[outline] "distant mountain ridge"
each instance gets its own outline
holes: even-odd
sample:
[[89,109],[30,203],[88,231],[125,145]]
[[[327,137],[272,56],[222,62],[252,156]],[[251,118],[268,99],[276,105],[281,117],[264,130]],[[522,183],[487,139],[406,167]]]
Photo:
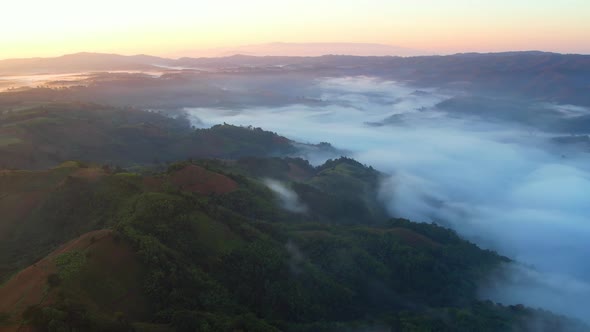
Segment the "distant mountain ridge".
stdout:
[[275,74],[290,74],[296,72],[319,77],[370,76],[428,87],[469,89],[521,97],[529,97],[541,101],[590,106],[590,97],[587,78],[590,74],[590,55],[564,54],[535,51],[520,52],[486,53],[469,53],[441,56],[415,56],[411,57],[377,56],[326,55],[314,57],[290,56],[266,56],[236,55],[214,58],[191,58],[169,59],[144,55],[126,56],[112,54],[80,53],[51,58],[17,59],[0,61],[0,76],[34,75],[40,73],[53,74],[98,71],[150,71],[159,72],[176,71],[222,73],[245,75],[256,73]]
[[407,56],[432,55],[435,53],[419,50],[391,45],[374,43],[339,43],[335,42],[329,43],[294,43],[275,42],[271,43],[247,45],[232,47],[225,47],[206,49],[189,50],[172,54],[184,57],[221,57],[239,54],[258,56],[310,56],[335,55],[372,56]]
[[[163,66],[207,66],[218,67],[222,65],[233,65],[237,66],[250,64],[271,65],[278,63],[286,65],[304,62],[308,63],[333,62],[337,65],[344,61],[348,63],[353,62],[363,65],[373,62],[378,63],[385,61],[392,63],[399,62],[409,64],[420,62],[436,61],[440,62],[444,59],[462,59],[466,58],[488,60],[515,57],[557,57],[574,60],[583,60],[581,64],[587,65],[590,58],[590,55],[572,54],[566,54],[538,51],[520,51],[489,53],[459,53],[451,55],[437,55],[417,54],[409,56],[404,56],[391,54],[369,55],[359,55],[353,53],[362,53],[350,48],[350,52],[338,52],[313,55],[305,55],[295,52],[291,54],[258,55],[253,52],[248,52],[246,48],[229,49],[224,53],[217,56],[192,57],[184,56],[176,59],[143,54],[133,55],[125,55],[106,53],[83,52],[68,54],[56,57],[19,58],[0,60],[0,75],[24,75],[66,73],[82,71],[142,70],[159,69]],[[376,46],[388,49],[388,45],[375,44]],[[343,46],[349,44],[338,44]]]
[[155,62],[165,62],[169,60],[152,56],[142,55],[127,56],[115,54],[97,53],[81,52],[79,53],[69,54],[57,57],[42,58],[9,59],[0,61],[0,75],[11,75],[55,73],[65,73],[81,71],[102,70],[106,71],[111,70],[147,70],[151,68],[151,64]]

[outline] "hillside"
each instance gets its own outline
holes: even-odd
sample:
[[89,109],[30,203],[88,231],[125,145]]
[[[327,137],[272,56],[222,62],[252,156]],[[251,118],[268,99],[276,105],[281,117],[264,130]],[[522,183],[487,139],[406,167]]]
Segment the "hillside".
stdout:
[[96,162],[107,165],[125,167],[150,164],[154,165],[191,158],[235,158],[245,156],[261,156],[284,155],[297,151],[290,140],[273,133],[267,132],[257,128],[244,128],[227,125],[219,125],[209,129],[196,130],[191,127],[188,120],[182,117],[172,118],[153,112],[130,109],[115,108],[93,104],[71,102],[65,103],[17,103],[0,109],[0,169],[42,169],[54,166],[69,160]]
[[290,188],[299,198],[306,208],[307,216],[318,221],[328,222],[336,220],[342,224],[378,223],[383,220],[387,219],[387,215],[378,197],[378,190],[380,181],[385,175],[352,159],[344,157],[328,161],[317,167],[313,167],[305,160],[298,158],[262,158],[250,157],[240,159],[234,162],[222,162],[208,161],[206,165],[210,166],[222,164],[221,169],[229,169],[234,172],[254,177],[275,179],[290,183]]
[[[146,192],[162,192],[178,190],[209,198],[207,204],[219,205],[249,217],[278,218],[300,222],[310,219],[315,221],[359,224],[366,223],[380,223],[386,219],[384,212],[375,206],[375,201],[367,198],[376,197],[377,182],[356,179],[358,185],[365,187],[365,191],[359,191],[345,195],[329,187],[315,184],[320,177],[344,188],[347,183],[337,176],[327,176],[301,159],[273,159],[240,159],[235,162],[225,162],[210,160],[172,164],[166,174],[142,175],[122,172],[105,167],[77,162],[66,162],[55,168],[41,171],[1,171],[0,176],[0,213],[3,217],[0,221],[0,279],[33,262],[61,243],[86,232],[113,226],[118,211],[137,195]],[[297,165],[309,173],[309,177],[289,180],[295,190],[300,191],[303,204],[311,208],[305,215],[287,213],[271,206],[270,202],[278,202],[261,182],[263,178],[270,177],[285,180],[280,174],[285,165]],[[251,178],[247,165],[254,166],[253,160],[259,165],[268,164],[264,177]],[[365,203],[351,204],[346,211],[339,208],[339,202],[344,199],[351,201],[358,200]],[[359,163],[359,171],[367,171]],[[351,215],[359,218],[351,220]]]
[[[18,273],[0,288],[0,311],[10,318],[0,327],[0,331],[17,331],[22,324],[20,318],[30,320],[33,324],[39,317],[39,309],[63,303],[64,299],[74,299],[97,315],[113,316],[118,312],[124,312],[131,319],[148,319],[148,302],[140,286],[145,269],[130,246],[122,242],[109,230],[100,230],[87,233],[63,245],[43,259]],[[77,310],[70,306],[71,311]],[[55,311],[53,315],[60,316]]]
[[89,103],[39,100],[22,102],[17,92],[2,100],[0,122],[0,331],[302,331],[588,331],[588,326],[571,319],[521,305],[502,305],[480,297],[480,287],[512,260],[460,238],[455,232],[439,225],[390,218],[378,195],[384,174],[351,158],[330,159],[317,167],[296,156],[314,150],[338,154],[330,144],[306,145],[258,128],[220,124],[207,129],[193,129],[181,111],[165,115],[131,108],[118,108]]
[[[302,160],[273,158],[230,161],[203,160],[173,164],[166,172],[150,174],[117,173],[107,169],[71,162],[47,171],[5,171],[2,176],[3,200],[37,192],[38,196],[27,209],[19,208],[19,204],[0,205],[2,215],[21,214],[18,218],[28,221],[4,225],[15,234],[22,234],[21,241],[2,241],[3,252],[18,250],[18,257],[32,257],[26,264],[33,264],[10,278],[0,287],[0,330],[15,331],[19,325],[45,332],[48,328],[93,331],[196,331],[340,331],[350,329],[434,330],[439,331],[503,330],[528,331],[531,318],[548,330],[585,329],[583,325],[552,314],[517,306],[505,306],[477,300],[477,286],[493,269],[510,260],[461,239],[452,231],[433,224],[421,224],[403,220],[382,220],[378,214],[359,214],[353,219],[347,218],[351,210],[330,213],[312,205],[332,201],[341,205],[356,194],[366,198],[360,201],[361,210],[371,210],[367,194],[373,189],[374,179],[379,173],[345,157],[314,168]],[[283,207],[279,198],[263,181],[266,174],[289,188],[305,187],[313,191],[313,196],[299,198],[311,209],[306,212],[290,212]],[[2,265],[18,269],[3,257]]]

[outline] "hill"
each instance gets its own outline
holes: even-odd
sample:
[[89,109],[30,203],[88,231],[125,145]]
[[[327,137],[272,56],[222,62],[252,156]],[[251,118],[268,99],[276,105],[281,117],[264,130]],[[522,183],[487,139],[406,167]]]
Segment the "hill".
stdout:
[[[364,189],[346,194],[334,189],[339,186],[345,187],[349,182],[336,175],[325,175],[321,169],[313,167],[301,159],[261,159],[245,158],[234,162],[213,160],[172,164],[167,174],[143,175],[128,173],[107,167],[77,162],[66,162],[55,168],[41,171],[1,171],[0,176],[0,213],[3,217],[0,221],[0,279],[42,257],[51,249],[72,238],[89,231],[113,226],[117,212],[134,196],[144,192],[162,192],[177,190],[207,197],[210,204],[219,205],[249,217],[280,218],[299,222],[310,219],[326,223],[331,222],[359,224],[368,223],[379,223],[386,219],[381,207],[376,204],[377,186],[375,170],[370,179],[356,178],[356,173],[351,173],[355,183]],[[263,183],[264,178],[271,177],[281,180],[287,179],[279,174],[286,165],[294,165],[309,173],[309,177],[292,179],[290,185],[301,195],[302,203],[310,207],[307,215],[288,214],[277,208],[272,208],[271,202],[279,204]],[[267,166],[265,174],[258,173],[252,178],[251,169],[263,164],[272,165],[276,171]],[[315,183],[320,178],[333,184],[328,187]],[[346,210],[341,209],[339,203],[346,199],[350,203]],[[358,175],[367,170],[358,164]],[[343,164],[348,160],[342,158]]]
[[313,167],[305,160],[297,158],[263,158],[249,157],[240,159],[233,162],[208,162],[207,165],[221,164],[223,169],[230,169],[235,172],[264,179],[268,178],[282,181],[289,184],[289,188],[296,194],[305,207],[307,216],[319,221],[328,222],[336,220],[341,224],[352,224],[375,223],[387,219],[387,214],[378,197],[378,187],[384,175],[379,172],[352,159],[344,157],[328,161],[317,167]]
[[[530,321],[550,330],[578,329],[584,331],[585,326],[558,316],[518,306],[505,306],[477,300],[477,286],[492,270],[510,260],[459,238],[453,231],[436,225],[384,219],[374,212],[347,218],[356,209],[328,212],[313,206],[314,202],[339,202],[342,207],[353,194],[367,199],[378,172],[344,157],[314,168],[300,159],[281,159],[229,161],[202,160],[172,164],[166,172],[149,174],[121,173],[73,162],[45,171],[5,171],[2,177],[4,197],[21,197],[32,190],[39,193],[34,204],[19,212],[26,222],[5,225],[22,236],[23,241],[0,242],[10,250],[20,250],[19,256],[32,251],[44,258],[9,278],[0,288],[0,330],[13,331],[19,326],[38,330],[61,329],[92,331],[202,331],[339,331],[353,329],[434,330],[438,331],[503,330],[528,331]],[[311,207],[308,211],[290,211],[281,204],[281,198],[263,179],[271,176],[288,188],[303,186],[314,193],[312,197],[300,196],[301,202]],[[0,205],[2,215],[16,214],[13,204]],[[360,211],[371,210],[368,201],[359,200]]]
[[114,108],[95,104],[70,102],[62,103],[43,102],[27,104],[18,103],[3,108],[0,112],[0,169],[41,169],[54,166],[68,160],[78,160],[127,167],[135,165],[158,164],[190,158],[236,158],[246,156],[261,156],[284,155],[298,151],[291,141],[274,133],[264,131],[259,128],[245,128],[226,125],[217,125],[210,129],[195,130],[181,114],[175,118],[167,117],[161,114],[133,109]]
[[[148,314],[148,302],[140,286],[145,268],[129,245],[123,243],[109,230],[100,230],[87,233],[63,245],[43,259],[18,273],[0,288],[0,311],[10,318],[0,327],[0,331],[16,331],[20,329],[22,322],[19,318],[29,319],[34,325],[36,320],[42,319],[40,309],[63,303],[65,298],[78,300],[85,308],[89,307],[94,315],[103,316],[114,316],[119,312],[124,312],[131,319],[146,319]],[[59,317],[59,312],[52,312],[53,317]],[[70,307],[70,312],[75,312],[76,308]]]

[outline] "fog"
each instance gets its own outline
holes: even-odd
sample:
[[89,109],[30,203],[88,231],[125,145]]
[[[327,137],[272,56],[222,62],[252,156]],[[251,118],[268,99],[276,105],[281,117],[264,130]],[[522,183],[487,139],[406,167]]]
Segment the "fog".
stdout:
[[271,179],[264,179],[263,181],[266,186],[278,197],[281,203],[282,207],[288,211],[296,213],[303,213],[307,211],[307,207],[302,203],[300,201],[298,195],[284,184],[279,181]]
[[[225,122],[238,125],[251,125],[274,131],[297,141],[310,143],[329,142],[354,158],[391,175],[380,187],[381,196],[392,216],[427,222],[434,221],[448,226],[483,247],[490,248],[517,261],[503,269],[493,281],[482,286],[482,297],[508,304],[520,303],[578,317],[587,321],[590,316],[590,265],[586,262],[590,254],[590,224],[587,219],[590,215],[590,154],[583,148],[552,143],[551,137],[564,135],[562,126],[551,131],[552,121],[558,122],[575,114],[588,114],[588,109],[573,105],[528,104],[526,116],[493,116],[494,105],[485,104],[487,112],[454,112],[452,104],[438,103],[457,97],[461,93],[432,89],[415,89],[398,83],[365,77],[318,80],[313,88],[321,92],[322,104],[317,106],[295,104],[276,108],[262,107],[237,110],[194,108],[187,109],[196,126],[207,126]],[[542,107],[543,123],[531,118],[536,107]],[[506,103],[498,104],[498,112],[503,113]],[[316,158],[315,164],[324,161]]]

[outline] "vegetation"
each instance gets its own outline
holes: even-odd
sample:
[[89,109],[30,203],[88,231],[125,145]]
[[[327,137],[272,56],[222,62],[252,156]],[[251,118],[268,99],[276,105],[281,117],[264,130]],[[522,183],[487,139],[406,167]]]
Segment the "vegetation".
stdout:
[[[506,306],[477,300],[477,286],[496,266],[510,260],[465,241],[452,231],[435,224],[416,223],[400,219],[389,220],[376,213],[370,199],[379,173],[352,160],[341,157],[315,169],[297,159],[250,160],[228,163],[210,160],[172,164],[167,172],[149,175],[107,172],[100,168],[72,162],[48,172],[11,172],[3,176],[33,178],[38,185],[51,186],[58,171],[63,181],[30,215],[31,226],[56,222],[60,229],[44,228],[55,234],[74,234],[75,230],[111,227],[115,233],[87,234],[49,257],[57,272],[43,279],[49,292],[42,304],[30,306],[19,319],[41,330],[135,331],[334,331],[383,328],[404,331],[489,331],[510,329],[527,331],[529,319],[555,330],[572,327],[582,330],[584,326],[561,317],[519,306]],[[250,174],[254,164],[260,164],[301,194],[302,201],[311,207],[307,215],[284,211],[265,185]],[[207,193],[174,183],[179,175],[197,165],[207,166],[216,179],[230,179],[238,185],[229,191]],[[349,192],[354,187],[359,207],[337,214],[337,204],[356,197]],[[305,171],[296,175],[291,172],[293,163]],[[101,171],[100,176],[88,177],[89,170]],[[196,170],[208,178],[212,174]]]
[[66,253],[59,255],[55,260],[58,270],[58,275],[60,280],[67,280],[77,275],[80,271],[86,264],[86,258],[83,252],[77,251],[71,251]]
[[88,103],[46,103],[40,105],[36,104],[28,108],[0,108],[0,168],[21,169],[41,169],[54,166],[68,160],[80,160],[129,167],[135,165],[156,165],[183,159],[208,157],[223,158],[234,158],[248,156],[269,156],[275,154],[288,154],[296,150],[288,139],[258,128],[250,128],[238,127],[225,124],[208,129],[193,130],[185,117],[170,118],[155,112],[114,108]]
[[10,316],[9,314],[4,312],[0,312],[0,326],[2,326],[8,324],[10,321]]
[[[584,324],[520,305],[506,306],[478,299],[477,288],[495,268],[511,260],[491,251],[481,249],[440,225],[388,218],[376,195],[381,173],[349,158],[337,158],[315,168],[300,158],[262,157],[277,151],[289,153],[293,147],[287,139],[259,129],[220,125],[208,130],[193,130],[181,119],[169,119],[154,113],[104,108],[91,104],[39,105],[0,115],[0,137],[16,137],[10,144],[0,144],[0,160],[13,166],[35,168],[59,162],[55,167],[38,171],[0,170],[0,274],[0,327],[13,331],[24,325],[40,331],[347,331],[364,330],[422,331],[474,331],[589,330]],[[266,178],[276,179],[293,192],[307,209],[293,213],[283,208],[279,197],[264,183]],[[114,166],[157,164],[177,157],[199,156],[237,158],[233,160],[207,159],[189,160],[138,172]],[[62,131],[57,125],[65,125],[70,130]],[[66,161],[72,156],[84,161]]]

